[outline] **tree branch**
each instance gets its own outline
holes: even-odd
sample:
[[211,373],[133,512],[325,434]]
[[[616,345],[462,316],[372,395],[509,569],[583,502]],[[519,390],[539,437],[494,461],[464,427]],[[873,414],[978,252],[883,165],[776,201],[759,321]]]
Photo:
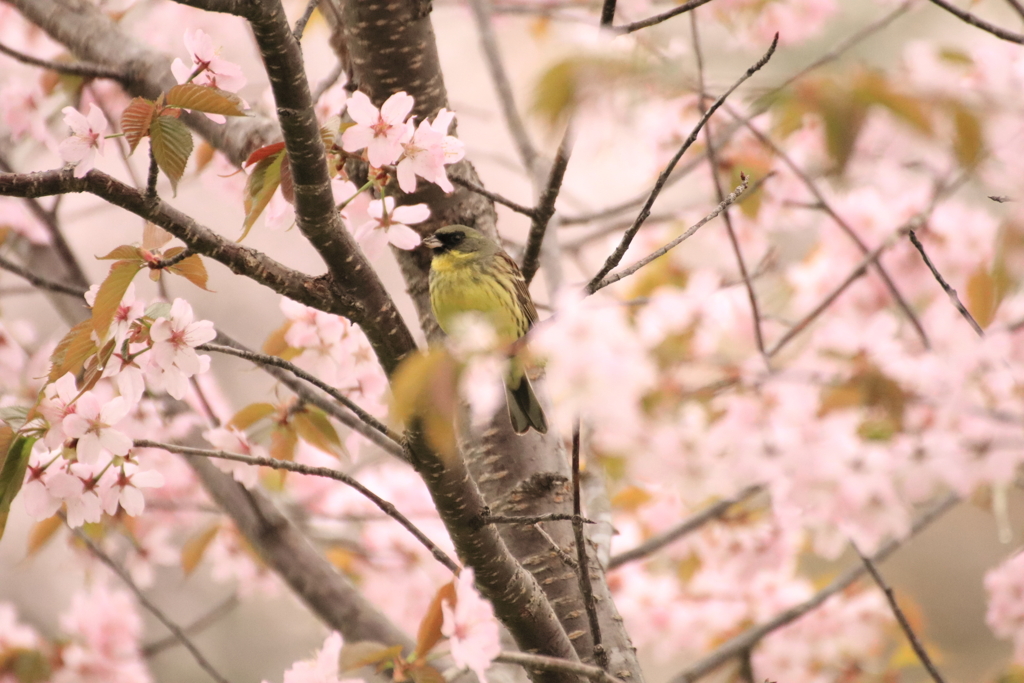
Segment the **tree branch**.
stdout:
[[650,214],[651,209],[675,166],[696,139],[700,131],[714,113],[737,88],[767,63],[774,53],[778,43],[778,35],[776,35],[770,47],[763,57],[754,64],[724,93],[712,104],[698,122],[679,150],[659,176],[642,209],[631,227],[626,231],[617,247],[586,287],[588,294],[597,291],[602,280],[622,259],[639,229]]
[[536,214],[536,209],[524,206],[489,190],[467,179],[456,176],[449,176],[453,183],[463,186],[471,191],[509,208],[516,212],[533,218]]
[[35,287],[58,293],[65,294],[75,297],[82,300],[86,291],[79,288],[48,280],[40,277],[28,270],[3,257],[0,257],[0,268],[19,276],[30,283]]
[[528,286],[539,268],[541,249],[548,225],[555,211],[555,204],[558,197],[573,147],[571,127],[566,129],[553,162],[545,188],[535,209],[522,264],[522,272]]
[[988,22],[954,5],[946,0],[930,0],[936,5],[957,17],[963,21],[973,26],[1004,40],[1024,45],[1024,35],[1013,33]]
[[581,663],[539,655],[514,652],[503,651],[493,661],[519,665],[528,670],[538,670],[562,672],[576,674],[601,683],[625,683],[620,679],[613,677],[601,668]]
[[617,27],[611,27],[615,33],[626,34],[658,24],[681,14],[693,10],[711,1],[709,0],[688,0],[688,1],[669,10],[654,16]]
[[763,486],[750,486],[731,497],[719,501],[684,520],[677,525],[651,538],[632,549],[613,556],[609,561],[608,566],[609,570],[614,569],[626,563],[645,558],[686,535],[702,527],[709,522],[721,518],[735,505],[763,491]]
[[[78,540],[99,560],[111,570],[131,591],[143,607],[157,618],[188,651],[199,666],[217,683],[228,683],[227,679],[220,674],[197,648],[179,626],[174,622],[148,598],[135,583],[129,574],[79,529],[68,527]],[[68,520],[61,513],[66,525]]]
[[581,505],[580,476],[580,420],[578,416],[573,423],[571,464],[573,480],[573,512],[574,516],[573,527],[577,558],[577,566],[576,570],[592,636],[595,658],[602,669],[608,670],[608,658],[604,647],[590,573],[590,564],[586,548],[587,543],[583,529]]
[[885,581],[871,559],[863,554],[854,543],[853,548],[861,559],[865,567],[884,594],[899,624],[916,655],[935,683],[945,683],[944,679],[917,636],[908,620],[896,601],[894,591]]
[[[716,217],[743,195],[748,190],[748,182],[745,177],[741,184],[729,195],[710,213],[698,222],[689,228],[681,235],[646,257],[623,269],[587,286],[587,292],[591,294],[620,280],[636,272],[648,264],[664,255],[690,237],[698,230]],[[769,176],[759,180],[758,185],[766,180]]]
[[322,477],[339,481],[352,488],[369,500],[383,512],[409,531],[420,543],[429,550],[436,560],[454,573],[458,572],[459,566],[441,550],[420,530],[391,503],[375,494],[353,478],[342,472],[331,468],[311,466],[279,459],[235,453],[219,450],[203,449],[140,439],[136,439],[133,444],[137,448],[155,448],[184,455],[221,459],[294,472],[305,475]]
[[[693,683],[732,659],[751,649],[765,637],[778,629],[791,623],[819,606],[832,596],[844,590],[868,571],[863,564],[859,564],[844,573],[807,600],[784,611],[765,623],[750,629],[734,637],[693,665],[670,679],[670,683]],[[877,564],[888,557],[908,540],[924,529],[959,502],[959,497],[951,494],[930,508],[915,521],[906,538],[886,542],[870,559]]]
[[918,239],[914,230],[909,230],[908,233],[910,240],[920,254],[924,262],[949,298],[951,302],[961,315],[971,326],[979,336],[984,336],[984,331],[972,315],[966,308],[959,298],[957,291],[950,286],[939,272],[925,251],[923,245]]
[[126,80],[125,75],[117,70],[108,68],[102,65],[87,63],[65,63],[37,58],[4,45],[0,43],[0,53],[5,54],[18,61],[26,64],[50,70],[58,73],[89,78],[95,78],[110,79],[122,82]]

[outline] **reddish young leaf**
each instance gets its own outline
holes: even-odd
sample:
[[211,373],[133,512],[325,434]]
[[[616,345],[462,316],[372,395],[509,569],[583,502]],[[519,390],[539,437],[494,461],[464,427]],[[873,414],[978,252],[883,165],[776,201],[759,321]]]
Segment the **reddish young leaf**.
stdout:
[[123,245],[116,248],[104,256],[95,257],[99,260],[115,260],[136,261],[143,262],[145,258],[141,250],[137,247],[127,245]]
[[104,338],[117,311],[121,301],[130,284],[143,265],[142,261],[131,261],[121,260],[113,264],[107,277],[100,285],[93,308],[92,317],[92,327],[100,339]]
[[151,125],[150,134],[153,153],[159,167],[169,179],[175,194],[178,181],[183,175],[187,161],[193,148],[193,140],[191,134],[185,124],[172,116],[162,115],[155,118]]
[[30,557],[35,554],[44,547],[63,526],[63,521],[57,514],[33,525],[28,538],[26,555]]
[[281,175],[281,169],[286,152],[282,151],[273,156],[262,159],[256,165],[248,178],[244,194],[244,206],[246,217],[243,226],[243,232],[238,241],[243,241],[253,225],[266,207],[280,183]]
[[230,116],[245,116],[243,101],[235,94],[214,88],[193,83],[187,83],[172,87],[167,93],[166,100],[167,105],[200,112]]
[[339,658],[339,670],[344,673],[367,666],[384,664],[393,662],[396,658],[401,657],[402,645],[388,646],[382,643],[371,641],[360,641],[353,643],[347,643],[343,645]]
[[441,587],[434,596],[419,626],[416,646],[412,659],[417,660],[425,656],[436,644],[442,637],[443,612],[441,606],[443,602],[447,602],[451,605],[455,605],[456,599],[454,580]]
[[[270,438],[269,456],[275,459],[282,460],[293,461],[295,456],[295,451],[298,444],[298,436],[293,426],[289,425],[278,425],[271,432]],[[285,471],[280,472],[283,476]]]
[[141,97],[135,97],[122,113],[120,125],[130,146],[130,152],[134,152],[141,139],[150,133],[150,127],[156,111],[156,103]]
[[252,152],[243,164],[244,167],[248,167],[278,153],[285,149],[285,142],[278,142],[259,148]]
[[93,322],[91,318],[79,323],[70,329],[63,339],[59,342],[51,356],[51,365],[48,377],[49,382],[55,381],[68,372],[76,374],[80,371],[85,360],[97,351],[97,344],[92,340]]
[[205,267],[199,255],[195,254],[186,258],[182,261],[175,265],[167,268],[168,271],[186,278],[195,285],[207,291],[212,291],[207,288],[208,275]]
[[338,433],[323,412],[312,408],[307,408],[292,417],[292,425],[300,438],[316,448],[337,457],[344,453],[344,448]]

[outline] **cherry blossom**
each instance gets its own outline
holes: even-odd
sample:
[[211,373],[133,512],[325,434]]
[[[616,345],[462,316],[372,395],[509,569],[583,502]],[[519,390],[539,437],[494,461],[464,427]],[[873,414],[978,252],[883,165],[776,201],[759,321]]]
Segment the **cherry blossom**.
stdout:
[[452,657],[457,666],[470,668],[482,681],[487,681],[485,671],[501,651],[498,623],[494,616],[493,608],[489,602],[481,597],[475,587],[473,569],[468,567],[461,570],[455,585],[456,601],[454,607],[447,601],[442,602],[443,621],[442,633],[449,638]]
[[82,178],[93,168],[96,154],[102,154],[105,141],[104,136],[108,127],[108,123],[102,111],[94,104],[90,102],[88,115],[84,115],[73,107],[69,106],[63,109],[65,123],[72,129],[73,135],[60,142],[58,151],[65,162],[75,165],[74,177]]
[[408,193],[415,192],[417,184],[416,175],[430,182],[434,182],[446,192],[450,192],[454,189],[444,169],[445,165],[455,163],[464,157],[464,147],[461,141],[447,134],[455,114],[442,108],[438,113],[433,122],[422,121],[418,127],[411,121],[406,123],[408,141],[402,144],[404,151],[403,156],[397,166],[397,179],[402,190]]
[[171,71],[179,83],[185,83],[198,68],[202,70],[191,82],[232,92],[236,92],[244,86],[246,82],[241,67],[220,57],[221,48],[215,45],[212,38],[201,29],[191,31],[185,30],[184,42],[191,58],[191,65],[187,65],[178,57],[171,63]]
[[371,166],[379,168],[396,162],[402,152],[402,143],[412,134],[404,123],[414,105],[414,99],[405,92],[398,92],[389,97],[378,110],[364,93],[356,90],[348,100],[348,113],[357,124],[344,131],[342,138],[344,151],[356,152],[365,148],[368,160]]
[[412,250],[421,243],[421,236],[407,225],[419,223],[430,217],[430,208],[425,204],[418,204],[395,207],[395,198],[386,196],[383,200],[374,200],[369,205],[368,210],[371,220],[356,229],[354,235],[368,257],[372,259],[379,255],[388,243],[399,249]]
[[212,322],[203,320],[195,321],[191,306],[183,299],[178,298],[173,302],[169,317],[161,317],[154,321],[150,330],[150,336],[153,341],[152,353],[160,372],[152,376],[154,380],[165,388],[172,397],[180,399],[184,396],[188,378],[205,371],[209,364],[209,356],[199,356],[193,348],[212,340],[217,336]]
[[[215,447],[224,451],[262,457],[267,457],[267,450],[260,445],[251,443],[246,434],[232,427],[220,427],[203,432],[203,437]],[[222,471],[232,474],[235,480],[249,488],[255,487],[259,479],[259,468],[240,462],[215,458],[212,463]]]
[[989,598],[989,605],[985,621],[996,635],[1003,638],[1012,639],[1014,646],[1014,661],[1019,664],[1024,664],[1024,553],[1018,553],[987,573],[983,582]]
[[342,636],[337,632],[332,632],[326,639],[323,645],[313,658],[295,662],[284,674],[283,683],[360,683],[363,679],[339,679],[339,658],[342,646]]
[[76,411],[64,417],[63,426],[66,437],[78,440],[76,450],[80,461],[90,465],[97,464],[104,452],[120,456],[127,455],[133,442],[125,433],[113,428],[125,418],[131,407],[123,397],[117,397],[104,402],[95,392],[90,391],[82,394],[75,403]]
[[100,495],[104,512],[110,515],[116,514],[118,507],[124,510],[126,514],[134,517],[140,515],[145,507],[145,497],[140,489],[161,487],[164,483],[164,476],[158,470],[141,470],[137,464],[129,462],[123,465],[116,474],[116,480],[109,485]]

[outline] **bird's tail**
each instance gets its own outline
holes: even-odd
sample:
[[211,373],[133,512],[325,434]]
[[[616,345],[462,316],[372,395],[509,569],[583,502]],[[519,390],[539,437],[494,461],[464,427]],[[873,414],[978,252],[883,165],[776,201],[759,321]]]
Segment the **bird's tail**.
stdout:
[[525,372],[520,369],[516,369],[517,362],[513,359],[513,369],[505,379],[505,385],[507,404],[510,418],[514,431],[518,434],[523,434],[531,427],[541,434],[546,433],[548,427],[543,410],[537,397]]

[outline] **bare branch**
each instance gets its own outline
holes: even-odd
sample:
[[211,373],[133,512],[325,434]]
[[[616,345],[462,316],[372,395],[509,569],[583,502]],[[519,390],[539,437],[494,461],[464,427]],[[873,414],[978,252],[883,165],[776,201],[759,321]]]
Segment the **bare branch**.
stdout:
[[631,227],[627,230],[619,244],[598,272],[587,285],[586,290],[590,293],[596,291],[603,278],[621,261],[636,234],[649,215],[651,209],[675,166],[696,139],[700,131],[713,114],[737,88],[767,63],[774,53],[778,43],[777,34],[770,47],[763,57],[753,65],[724,93],[713,103],[701,118],[679,150],[659,176],[640,213]]
[[578,522],[582,524],[596,524],[594,521],[576,514],[547,513],[538,515],[511,516],[488,514],[483,517],[482,522],[488,524],[533,524],[550,521],[567,521]]
[[945,683],[944,679],[917,636],[908,620],[896,601],[894,591],[885,581],[872,560],[863,554],[854,543],[853,548],[861,559],[864,565],[876,583],[883,592],[899,624],[916,655],[935,683]]
[[972,315],[966,308],[959,298],[957,291],[950,286],[939,272],[925,251],[923,245],[918,239],[914,230],[910,230],[908,234],[911,241],[920,254],[922,258],[936,280],[940,285],[949,298],[951,302],[961,315],[971,326],[979,336],[984,336],[984,331]]
[[616,5],[616,0],[604,0],[601,13],[600,24],[601,28],[610,28],[613,24]]
[[621,679],[613,677],[601,668],[577,662],[539,655],[505,651],[500,653],[494,660],[499,662],[519,665],[528,670],[539,670],[563,672],[581,675],[599,683],[624,683]]
[[37,197],[68,193],[88,192],[158,225],[183,241],[193,252],[205,255],[224,264],[235,273],[246,276],[288,297],[306,304],[322,306],[327,292],[307,275],[287,268],[263,253],[224,238],[157,198],[149,198],[143,193],[97,170],[92,170],[83,178],[76,178],[71,169],[21,174],[0,173],[0,196]]
[[570,556],[566,551],[561,548],[557,542],[538,522],[532,525],[535,530],[548,542],[552,549],[564,563],[575,571],[578,571],[578,562]]
[[[759,352],[767,364],[760,311],[751,279],[736,235],[728,208],[726,207],[722,214],[726,229],[737,263],[740,274],[745,286],[751,307],[756,344]],[[717,153],[709,126],[704,129],[706,152],[709,163],[711,178],[720,204],[725,201],[725,195],[719,175]],[[697,20],[697,14],[694,10],[690,15],[692,39],[698,70],[698,82],[700,95],[698,101],[700,110],[704,109],[704,65]]]
[[[717,206],[714,210],[688,229],[681,235],[646,257],[623,269],[606,277],[595,284],[588,285],[587,292],[593,293],[622,279],[636,272],[651,262],[664,255],[690,237],[706,224],[715,218],[738,199],[748,188],[748,182],[745,178],[740,185]],[[766,180],[770,175],[759,180],[758,185]]]
[[1013,33],[979,18],[979,17],[959,8],[946,0],[930,0],[936,5],[942,8],[967,23],[1006,41],[1024,45],[1024,35]]
[[296,41],[301,41],[307,24],[318,4],[319,0],[308,0],[307,5],[301,17],[296,22],[293,32]]
[[[747,630],[729,640],[705,657],[670,679],[670,683],[693,683],[732,659],[748,651],[769,634],[791,623],[819,606],[832,596],[844,590],[868,571],[863,564],[857,564],[807,600],[784,611],[765,623]],[[906,538],[888,541],[870,559],[876,563],[883,561],[907,541],[955,506],[960,501],[956,495],[951,494],[934,505],[915,521]]]
[[[227,679],[220,674],[191,641],[179,626],[168,617],[154,603],[150,601],[132,579],[128,572],[121,567],[86,535],[79,529],[69,527],[78,540],[98,559],[120,578],[136,597],[141,605],[162,623],[182,645],[186,648],[197,663],[208,675],[218,683],[228,683]],[[66,525],[68,520],[61,513]]]
[[611,28],[617,33],[624,34],[634,32],[638,30],[652,26],[694,9],[711,1],[709,0],[688,0],[688,1],[669,10],[660,14],[622,26]]
[[532,175],[537,169],[540,160],[516,105],[511,84],[499,51],[491,19],[490,0],[470,0],[469,5],[477,25],[480,36],[481,45],[490,74],[496,90],[506,124],[516,146],[523,165]]
[[534,211],[533,220],[522,262],[522,272],[528,286],[539,268],[541,248],[549,222],[555,211],[555,206],[569,161],[573,145],[571,128],[566,129],[552,165],[546,186]]
[[1007,0],[1008,4],[1018,13],[1023,20],[1024,18],[1024,4],[1021,3],[1020,0]]
[[608,657],[603,645],[600,622],[598,618],[597,609],[590,573],[590,565],[586,549],[587,543],[583,528],[581,506],[580,475],[580,420],[577,415],[573,425],[571,462],[573,490],[573,510],[574,514],[573,527],[577,557],[577,574],[590,627],[595,658],[602,669],[608,670]]
[[677,525],[651,538],[632,549],[615,555],[609,560],[608,568],[613,569],[635,560],[644,559],[673,542],[702,527],[709,522],[721,518],[735,505],[757,494],[764,489],[760,486],[750,486],[732,497],[721,500],[684,520]]
[[319,388],[350,410],[363,422],[385,436],[401,448],[402,442],[402,437],[368,413],[341,392],[311,374],[306,372],[294,364],[275,356],[221,345],[208,343],[201,345],[197,349],[230,355],[244,359],[259,365],[269,365],[283,369]]
[[436,560],[454,573],[458,572],[459,566],[439,548],[420,530],[391,503],[378,496],[353,478],[342,472],[331,468],[311,466],[289,461],[217,450],[203,449],[136,438],[133,446],[137,448],[155,448],[178,454],[235,461],[255,466],[261,466],[295,472],[300,474],[323,477],[342,482],[352,488],[371,501],[383,512],[409,531],[415,538],[429,550]]
[[3,257],[0,257],[0,268],[19,276],[38,288],[47,290],[76,297],[80,299],[84,297],[85,291],[75,287],[48,280],[40,277]]
[[98,64],[86,63],[65,63],[37,58],[4,45],[0,43],[0,53],[5,54],[23,63],[33,66],[44,68],[58,73],[89,78],[95,78],[110,79],[122,82],[126,81],[126,76],[121,72]]
[[[233,594],[225,600],[187,626],[182,628],[182,632],[188,635],[198,634],[227,615],[239,605],[238,594]],[[149,658],[154,656],[181,643],[174,635],[141,647],[142,657]],[[214,510],[219,514],[221,510]]]
[[511,209],[516,212],[533,218],[536,213],[536,209],[524,206],[491,191],[467,179],[453,175],[448,176],[454,183],[462,186],[495,202],[503,205]]

